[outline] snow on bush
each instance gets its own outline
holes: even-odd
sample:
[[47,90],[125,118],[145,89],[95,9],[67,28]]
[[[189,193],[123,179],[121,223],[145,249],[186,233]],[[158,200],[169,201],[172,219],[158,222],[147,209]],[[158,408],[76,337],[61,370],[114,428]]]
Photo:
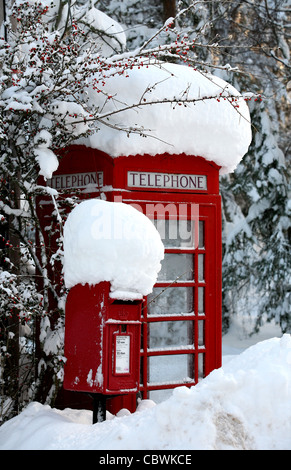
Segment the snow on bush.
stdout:
[[64,278],[66,286],[70,288],[79,283],[96,284],[103,281],[111,281],[112,296],[119,298],[138,298],[151,292],[161,268],[160,262],[164,256],[164,248],[159,233],[147,217],[132,206],[118,202],[110,202],[97,199],[91,199],[82,202],[71,211],[64,227]]
[[53,151],[49,149],[50,144],[51,146],[52,136],[47,130],[43,129],[35,136],[36,147],[34,148],[34,152],[35,156],[40,168],[39,174],[43,176],[46,179],[51,179],[52,175],[58,168],[58,160],[56,156]]

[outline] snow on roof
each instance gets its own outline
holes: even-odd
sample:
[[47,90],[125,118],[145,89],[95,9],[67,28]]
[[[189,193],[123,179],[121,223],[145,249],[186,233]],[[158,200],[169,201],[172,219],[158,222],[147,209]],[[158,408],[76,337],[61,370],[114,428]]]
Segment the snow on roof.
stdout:
[[[113,157],[145,154],[154,155],[166,153],[173,154],[184,154],[200,156],[221,166],[221,173],[228,173],[234,170],[247,151],[252,139],[249,109],[242,95],[232,86],[216,76],[196,70],[187,66],[161,62],[142,65],[142,60],[139,65],[134,67],[125,74],[114,73],[104,80],[101,93],[89,86],[88,93],[89,99],[101,112],[102,121],[98,123],[99,131],[82,141],[85,145],[104,151]],[[182,101],[169,103],[163,100],[178,100]],[[108,100],[107,95],[112,96]]]
[[82,202],[71,211],[64,227],[64,278],[66,287],[70,288],[79,283],[94,285],[105,280],[111,282],[111,297],[115,298],[131,300],[141,297],[150,293],[157,279],[157,275],[161,268],[160,262],[164,256],[164,247],[159,234],[152,222],[143,214],[130,205],[117,202],[112,202],[96,199],[91,199]]

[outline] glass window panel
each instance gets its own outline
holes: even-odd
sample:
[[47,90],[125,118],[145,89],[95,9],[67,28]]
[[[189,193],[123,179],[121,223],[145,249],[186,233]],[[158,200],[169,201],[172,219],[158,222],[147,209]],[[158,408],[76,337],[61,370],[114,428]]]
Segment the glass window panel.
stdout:
[[199,320],[198,323],[198,346],[203,346],[204,344],[204,320]]
[[164,261],[163,259],[162,264],[162,268],[158,276],[158,281],[169,280],[173,281],[176,280],[194,280],[194,275],[193,271],[194,265],[193,261],[194,255],[185,253],[165,253]]
[[194,379],[194,371],[192,366],[193,362],[193,355],[189,354],[174,354],[172,355],[166,355],[152,356],[148,357],[149,375],[148,379],[150,384],[166,384],[178,382],[186,382],[190,381]]
[[205,224],[203,220],[199,220],[199,242],[198,247],[200,248],[204,248],[204,230]]
[[194,344],[193,321],[165,321],[161,322],[154,322],[148,324],[149,337],[148,341],[149,343],[149,348],[161,348],[172,347],[189,346]]
[[203,378],[204,376],[204,353],[200,353],[199,355],[198,353],[198,378]]
[[153,400],[156,404],[158,404],[164,401],[170,397],[171,397],[172,393],[173,393],[173,389],[165,389],[163,390],[154,390],[149,392],[149,399]]
[[204,281],[204,254],[198,254],[198,281],[200,282]]
[[167,288],[154,288],[152,293],[148,297],[148,315],[167,315],[171,314],[192,313],[193,311],[193,287],[169,287]]
[[204,287],[198,287],[198,313],[200,314],[205,313],[205,312],[204,303],[205,305],[204,298]]
[[173,219],[156,219],[152,221],[156,227],[160,234],[162,240],[166,248],[175,247],[194,247],[194,220],[185,220],[181,219],[177,220]]

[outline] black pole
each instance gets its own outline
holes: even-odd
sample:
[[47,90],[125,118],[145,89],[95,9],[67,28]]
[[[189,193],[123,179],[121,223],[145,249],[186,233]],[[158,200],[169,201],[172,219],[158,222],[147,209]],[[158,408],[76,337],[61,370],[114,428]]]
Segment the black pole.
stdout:
[[100,422],[102,422],[106,420],[106,397],[105,395],[96,393],[97,394],[92,394],[93,402],[93,424]]

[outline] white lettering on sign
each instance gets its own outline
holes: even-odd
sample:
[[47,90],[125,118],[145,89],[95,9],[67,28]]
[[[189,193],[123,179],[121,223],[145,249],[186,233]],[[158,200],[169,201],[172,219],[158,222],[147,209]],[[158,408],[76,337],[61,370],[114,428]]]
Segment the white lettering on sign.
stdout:
[[49,186],[57,190],[79,188],[84,188],[88,186],[88,185],[98,187],[103,187],[103,172],[87,172],[85,173],[68,174],[58,175],[54,175],[48,182]]
[[128,175],[127,181],[128,187],[145,188],[152,188],[189,190],[207,190],[207,176],[205,175],[174,174],[164,173],[138,172],[128,171]]
[[116,335],[115,368],[115,373],[120,374],[129,373],[130,361],[130,336],[126,335],[118,335],[117,337]]

